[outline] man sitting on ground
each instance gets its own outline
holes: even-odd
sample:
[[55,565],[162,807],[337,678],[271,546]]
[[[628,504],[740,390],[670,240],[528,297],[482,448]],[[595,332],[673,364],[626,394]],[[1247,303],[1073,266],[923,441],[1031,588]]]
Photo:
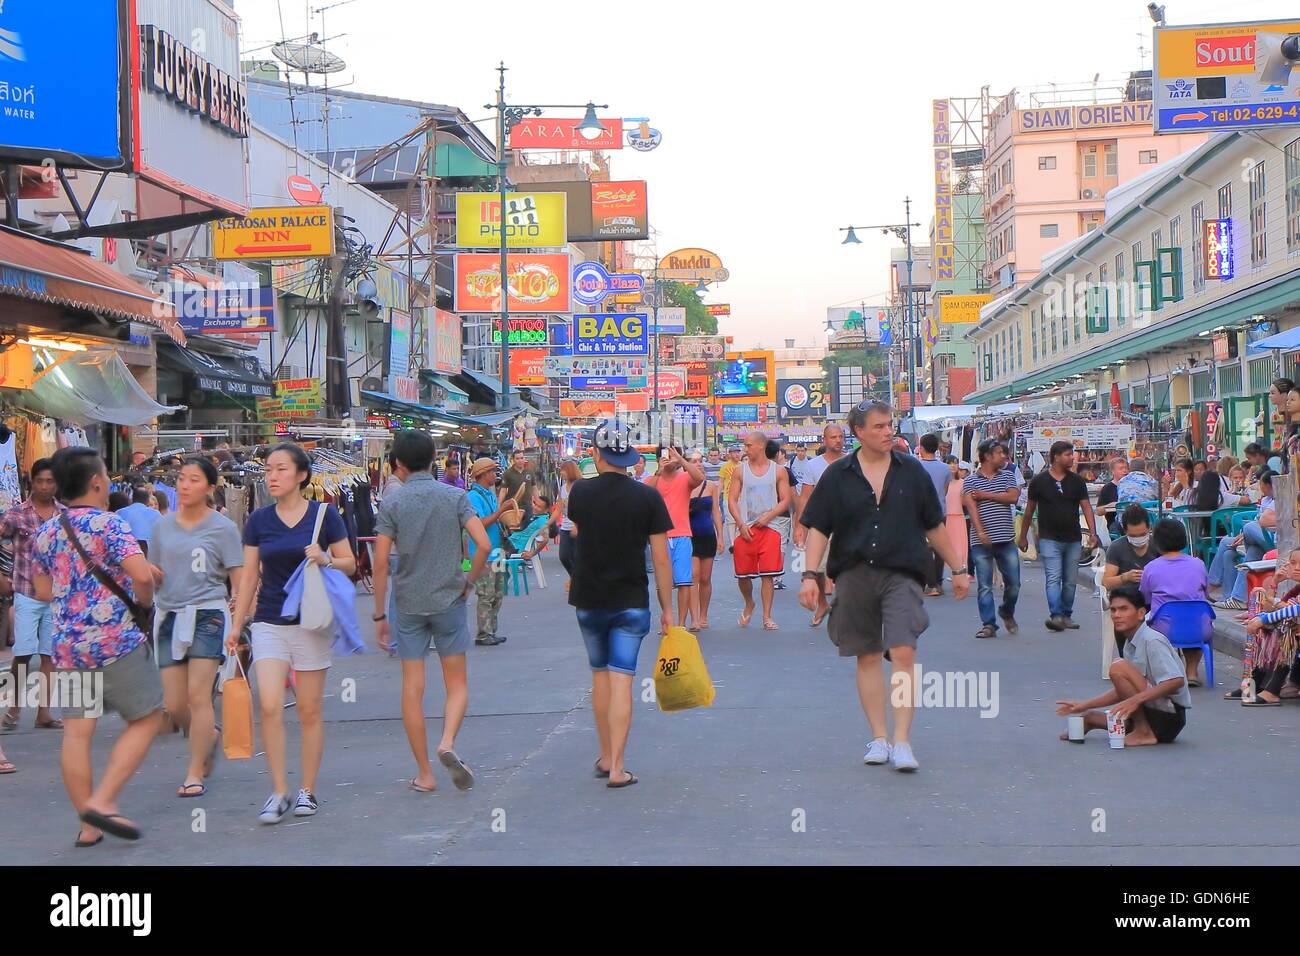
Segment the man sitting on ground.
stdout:
[[1123,642],[1123,657],[1111,664],[1110,677],[1113,687],[1105,694],[1086,702],[1058,701],[1057,716],[1084,714],[1084,731],[1107,728],[1107,714],[1098,708],[1107,707],[1126,723],[1125,747],[1173,742],[1186,724],[1185,712],[1192,705],[1182,661],[1166,637],[1144,622],[1149,603],[1137,586],[1128,584],[1110,591],[1109,609],[1117,640]]

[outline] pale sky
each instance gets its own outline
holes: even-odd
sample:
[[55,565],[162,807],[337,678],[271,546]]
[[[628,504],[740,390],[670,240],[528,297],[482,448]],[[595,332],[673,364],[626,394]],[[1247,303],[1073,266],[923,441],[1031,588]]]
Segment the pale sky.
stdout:
[[[826,306],[884,301],[891,240],[877,230],[863,233],[863,245],[841,246],[840,226],[904,222],[903,198],[913,197],[914,244],[926,244],[933,207],[930,100],[1021,90],[1122,80],[1130,70],[1151,67],[1151,20],[1142,1],[1096,0],[1085,5],[1011,0],[988,5],[975,2],[858,3],[806,0],[802,4],[669,0],[632,4],[623,0],[585,7],[545,0],[495,0],[486,4],[401,0],[350,0],[318,16],[313,14],[339,0],[236,0],[246,50],[318,30],[349,66],[330,81],[355,91],[459,106],[473,120],[490,117],[481,105],[495,100],[497,61],[506,61],[508,103],[609,103],[612,117],[646,117],[664,134],[661,147],[643,155],[627,148],[612,154],[614,178],[645,179],[660,254],[694,245],[719,254],[732,278],[712,287],[704,301],[733,306],[719,328],[741,347],[823,344]],[[1278,0],[1167,2],[1169,25],[1295,17],[1295,6]],[[479,124],[494,139],[492,123]]]

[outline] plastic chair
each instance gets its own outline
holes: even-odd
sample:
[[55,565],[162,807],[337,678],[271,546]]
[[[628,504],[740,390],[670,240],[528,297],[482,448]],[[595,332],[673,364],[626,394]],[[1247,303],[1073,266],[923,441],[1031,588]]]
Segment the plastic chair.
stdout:
[[1230,515],[1229,527],[1227,533],[1235,536],[1242,533],[1244,526],[1248,521],[1257,519],[1259,513],[1258,509],[1242,509]]
[[1213,622],[1216,616],[1212,604],[1202,601],[1171,601],[1162,605],[1149,621],[1151,626],[1165,635],[1174,647],[1182,649],[1202,648],[1206,672],[1206,682],[1209,687],[1215,686],[1212,648]]

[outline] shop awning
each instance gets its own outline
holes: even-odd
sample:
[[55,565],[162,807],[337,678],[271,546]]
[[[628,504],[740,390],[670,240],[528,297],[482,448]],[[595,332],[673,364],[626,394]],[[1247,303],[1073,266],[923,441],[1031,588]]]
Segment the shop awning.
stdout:
[[157,351],[159,363],[181,373],[195,378],[200,389],[204,391],[217,392],[234,397],[269,398],[275,396],[275,385],[263,372],[256,358],[251,356],[219,355],[177,346],[169,342],[160,342]]
[[176,342],[184,345],[186,338],[177,321],[171,304],[109,266],[98,261],[77,247],[33,236],[0,226],[0,294],[102,314],[123,321],[136,321],[151,324],[163,330]]
[[106,423],[130,426],[141,425],[161,416],[184,410],[186,406],[166,406],[158,404],[139,384],[116,351],[111,349],[90,349],[85,351],[69,353],[39,375],[31,387],[37,409],[57,418],[83,425]]
[[447,392],[449,398],[459,402],[469,402],[469,396],[464,390],[454,384],[446,377],[425,370],[420,373],[422,377],[443,389]]
[[1296,327],[1248,344],[1247,348],[1254,351],[1277,350],[1287,351],[1300,348],[1300,326]]
[[492,423],[482,418],[466,416],[429,406],[403,401],[382,393],[362,390],[360,394],[365,407],[421,420],[442,428],[457,430],[468,427],[491,427]]

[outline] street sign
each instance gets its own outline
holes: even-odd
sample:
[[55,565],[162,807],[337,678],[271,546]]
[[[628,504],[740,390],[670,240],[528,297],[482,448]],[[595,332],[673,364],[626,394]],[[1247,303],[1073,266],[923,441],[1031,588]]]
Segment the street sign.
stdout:
[[988,294],[947,294],[938,297],[940,322],[947,324],[979,322],[980,309],[992,301],[992,296]]
[[567,378],[571,376],[627,376],[631,385],[633,379],[639,376],[643,383],[652,363],[644,356],[601,356],[581,357],[557,355],[548,355],[543,362],[543,372],[549,378]]
[[605,151],[623,148],[623,125],[621,119],[602,118],[600,122],[606,129],[594,139],[586,139],[577,129],[583,118],[545,118],[527,119],[510,128],[507,143],[509,149],[598,150]]
[[1231,219],[1216,219],[1203,221],[1204,237],[1203,247],[1204,263],[1204,274],[1207,279],[1229,280],[1235,277],[1235,268],[1233,246],[1233,228]]
[[645,355],[648,350],[648,330],[647,315],[643,313],[596,313],[592,314],[574,314],[573,319],[573,351],[576,356],[591,355]]
[[706,304],[706,313],[712,316],[731,316],[731,306],[728,304]]
[[651,331],[657,331],[661,334],[671,335],[685,333],[686,311],[685,307],[659,307],[653,315]]
[[[533,193],[506,193],[506,236],[508,248],[561,247],[567,243],[567,227],[566,220],[567,198],[563,192],[537,192]],[[471,248],[500,247],[501,202],[499,193],[457,192],[456,197],[456,241],[459,246]]]
[[626,388],[644,388],[646,384],[646,376],[571,376],[569,380],[571,389],[580,389],[584,390],[593,389]]
[[726,344],[723,336],[676,336],[675,340],[676,356],[679,361],[686,362],[698,361],[703,362],[715,362],[723,360],[726,350]]
[[657,373],[657,385],[658,399],[662,401],[686,395],[688,372],[685,366],[669,366],[667,367],[660,367]]
[[687,248],[677,250],[664,256],[660,261],[657,268],[658,278],[679,281],[696,281],[703,279],[710,282],[717,281],[726,281],[729,277],[729,273],[717,255],[707,250],[696,248]]
[[[543,345],[549,342],[549,324],[544,316],[510,316],[509,321],[509,345]],[[491,342],[495,345],[501,345],[501,317],[495,316],[492,321]]]
[[[566,313],[570,311],[571,287],[569,256],[565,254],[510,253],[508,259],[509,311],[527,313]],[[501,307],[500,259],[496,253],[462,253],[454,256],[455,280],[455,312],[499,312]]]
[[1220,130],[1300,125],[1300,91],[1294,84],[1292,72],[1300,45],[1293,38],[1300,33],[1300,20],[1278,20],[1155,28],[1154,46],[1153,99],[1154,132],[1173,133],[1200,130]]
[[317,206],[265,207],[251,209],[246,216],[216,220],[212,228],[213,256],[217,259],[257,259],[327,257],[334,253],[334,234],[332,208],[326,205]]

